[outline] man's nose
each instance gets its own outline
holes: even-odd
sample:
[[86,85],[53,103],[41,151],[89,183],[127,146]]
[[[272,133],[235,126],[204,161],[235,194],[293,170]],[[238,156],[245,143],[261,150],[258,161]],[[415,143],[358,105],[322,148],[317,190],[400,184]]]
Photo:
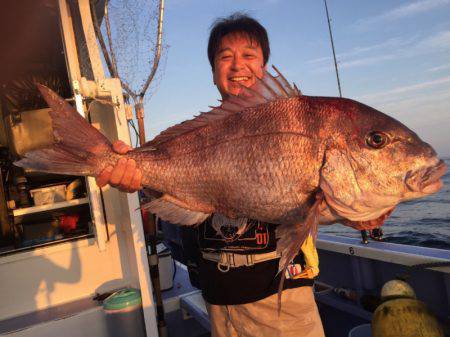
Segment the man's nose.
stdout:
[[232,68],[233,71],[235,71],[243,69],[245,64],[244,64],[243,60],[244,61],[239,55],[235,55],[237,56],[233,57]]

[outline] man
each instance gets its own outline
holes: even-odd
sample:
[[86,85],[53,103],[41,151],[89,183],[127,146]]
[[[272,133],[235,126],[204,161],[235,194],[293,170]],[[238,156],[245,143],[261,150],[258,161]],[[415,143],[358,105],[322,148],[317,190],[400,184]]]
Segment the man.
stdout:
[[[198,227],[198,231],[202,257],[199,262],[199,276],[202,292],[207,304],[213,336],[324,336],[323,330],[312,290],[313,278],[318,272],[317,254],[311,238],[303,245],[302,251],[289,266],[282,296],[281,312],[278,316],[277,292],[281,274],[277,275],[279,257],[276,253],[275,225],[253,220],[249,220],[243,232],[235,221],[214,214]],[[240,93],[241,86],[250,87],[263,75],[270,53],[269,41],[265,28],[252,18],[238,13],[217,21],[211,30],[208,46],[208,57],[212,68],[213,80],[223,99]],[[97,179],[99,187],[109,183],[126,191],[133,191],[140,187],[141,172],[133,161],[123,160],[116,165],[105,170]],[[114,147],[117,152],[124,153],[130,149],[122,143],[116,142]]]

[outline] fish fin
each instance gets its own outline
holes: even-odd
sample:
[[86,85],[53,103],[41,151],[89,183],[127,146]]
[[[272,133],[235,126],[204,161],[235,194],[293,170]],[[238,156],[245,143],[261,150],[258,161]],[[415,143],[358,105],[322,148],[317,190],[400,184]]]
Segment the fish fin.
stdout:
[[230,96],[223,100],[220,106],[214,107],[208,112],[204,112],[194,118],[171,127],[162,132],[152,140],[144,144],[144,147],[157,148],[164,143],[180,136],[198,129],[216,121],[224,119],[233,114],[242,112],[247,109],[279,99],[291,98],[301,96],[300,92],[290,85],[283,75],[282,75],[275,66],[274,68],[278,75],[274,76],[265,71],[262,78],[257,80],[254,85],[248,88],[241,85],[241,93],[237,96]]
[[277,244],[277,253],[282,255],[281,256],[279,263],[278,273],[282,272],[278,292],[278,309],[280,312],[281,304],[281,299],[285,278],[285,274],[288,267],[291,262],[300,251],[303,244],[310,234],[315,242],[317,236],[318,224],[320,213],[320,206],[324,197],[322,191],[319,191],[315,196],[315,200],[304,221],[296,225],[284,225],[284,224],[277,226],[276,230]]
[[281,277],[279,283],[278,291],[277,295],[278,309],[277,311],[279,317],[281,313],[281,307],[282,293],[284,286],[284,285],[286,278],[286,271],[285,271],[281,273]]
[[14,162],[14,165],[25,168],[33,169],[33,170],[41,172],[56,173],[71,175],[90,175],[94,171],[93,167],[95,167],[96,162],[91,163],[91,160],[82,153],[75,151],[69,151],[57,145],[50,148],[46,148],[29,152],[25,154],[25,155],[21,160]]
[[154,214],[163,220],[175,224],[191,226],[192,225],[200,224],[210,216],[210,213],[205,213],[203,212],[190,210],[186,204],[179,200],[169,195],[165,194],[160,198],[154,200],[142,206],[143,209],[147,209]]
[[279,70],[273,64],[272,67],[276,72],[278,74],[277,79],[280,84],[282,84],[283,87],[288,94],[289,97],[293,97],[300,96],[302,95],[301,91],[297,89],[296,91],[296,86],[294,82],[293,86],[289,83]]
[[46,148],[29,152],[25,154],[23,159],[14,163],[17,166],[53,173],[62,174],[87,175],[94,175],[99,173],[100,168],[97,164],[102,156],[109,156],[112,151],[111,144],[107,138],[91,125],[67,102],[50,89],[42,85],[36,84],[43,97],[51,109],[49,113],[51,118],[53,133],[53,145]]
[[318,223],[320,214],[320,206],[323,200],[323,193],[320,191],[316,194],[314,202],[307,214],[305,220],[297,225],[285,224],[280,225],[276,227],[277,247],[277,252],[281,255],[278,272],[284,271],[292,260],[300,251],[303,243],[310,234],[315,241],[317,234]]

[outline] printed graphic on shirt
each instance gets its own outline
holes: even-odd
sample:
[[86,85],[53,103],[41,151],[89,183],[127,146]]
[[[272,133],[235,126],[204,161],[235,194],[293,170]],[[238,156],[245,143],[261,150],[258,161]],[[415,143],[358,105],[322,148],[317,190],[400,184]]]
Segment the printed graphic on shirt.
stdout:
[[274,225],[253,220],[245,220],[245,224],[242,220],[228,221],[215,220],[211,218],[201,225],[199,233],[199,240],[202,249],[219,249],[227,251],[258,250],[268,249],[269,245],[275,246],[275,240]]
[[235,240],[248,230],[249,224],[248,219],[244,218],[234,219],[230,219],[220,214],[214,214],[211,220],[211,226],[216,232],[216,236],[221,237],[227,241],[227,242],[231,242]]

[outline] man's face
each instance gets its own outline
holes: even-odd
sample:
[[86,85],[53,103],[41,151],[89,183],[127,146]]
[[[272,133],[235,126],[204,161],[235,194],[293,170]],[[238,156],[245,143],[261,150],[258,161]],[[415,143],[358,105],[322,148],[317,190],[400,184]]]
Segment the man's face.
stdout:
[[260,46],[256,41],[252,41],[246,34],[241,34],[231,33],[222,38],[220,46],[214,58],[214,68],[213,75],[214,83],[217,87],[223,98],[229,95],[238,95],[241,89],[240,86],[250,87],[256,82],[255,75],[260,78],[263,76],[264,62],[262,50]]

